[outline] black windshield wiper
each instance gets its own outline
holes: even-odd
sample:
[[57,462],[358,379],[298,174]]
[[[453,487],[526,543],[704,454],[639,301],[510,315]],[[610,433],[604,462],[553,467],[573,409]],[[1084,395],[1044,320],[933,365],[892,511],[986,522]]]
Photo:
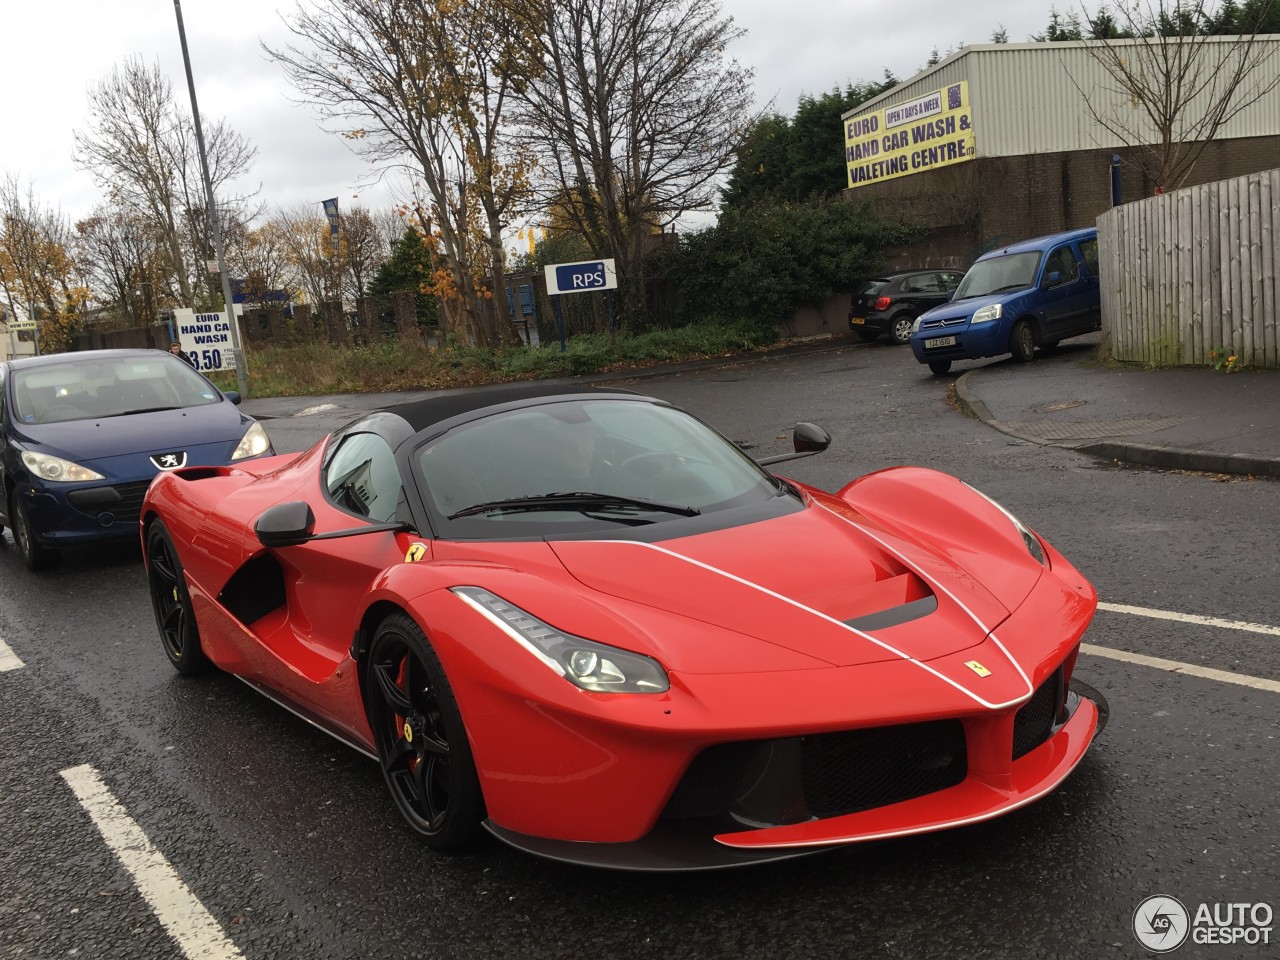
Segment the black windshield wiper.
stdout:
[[587,491],[559,492],[533,496],[525,496],[492,501],[473,505],[448,516],[449,520],[490,512],[554,510],[570,509],[582,511],[609,509],[643,509],[685,516],[697,516],[701,512],[692,507]]

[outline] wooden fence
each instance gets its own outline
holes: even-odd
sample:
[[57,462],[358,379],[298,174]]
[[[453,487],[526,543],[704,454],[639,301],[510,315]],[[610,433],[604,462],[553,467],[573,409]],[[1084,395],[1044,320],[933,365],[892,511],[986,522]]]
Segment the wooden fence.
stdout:
[[1236,364],[1280,369],[1280,168],[1177,191],[1116,207],[1098,217],[1103,329],[1115,359],[1158,365],[1205,365],[1233,355]]

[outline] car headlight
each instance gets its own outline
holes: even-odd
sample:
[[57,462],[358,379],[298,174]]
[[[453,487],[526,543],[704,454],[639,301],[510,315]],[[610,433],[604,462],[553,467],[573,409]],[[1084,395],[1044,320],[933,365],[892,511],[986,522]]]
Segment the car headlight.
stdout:
[[909,331],[914,334],[920,331],[921,325],[921,317],[917,317],[913,322]]
[[1023,540],[1031,556],[1044,567],[1050,567],[1042,544],[1037,536],[1010,512],[995,500],[970,485],[965,484],[990,503],[1011,521]]
[[670,685],[667,675],[659,663],[651,658],[564,633],[483,588],[468,586],[452,587],[453,593],[484,616],[555,672],[582,689],[595,692],[628,693],[659,693],[667,691]]
[[24,465],[35,474],[45,480],[55,482],[78,482],[104,479],[103,475],[71,461],[45,454],[24,451],[21,455]]
[[980,323],[993,321],[999,319],[1002,315],[1002,304],[997,303],[983,307],[976,311],[971,319],[971,323]]
[[260,455],[268,451],[271,445],[268,437],[261,424],[255,421],[244,434],[231,457],[232,461]]

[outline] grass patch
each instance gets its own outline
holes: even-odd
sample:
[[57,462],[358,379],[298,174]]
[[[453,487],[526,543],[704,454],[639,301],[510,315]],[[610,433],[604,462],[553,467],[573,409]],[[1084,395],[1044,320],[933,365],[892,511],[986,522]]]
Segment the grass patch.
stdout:
[[[706,324],[612,339],[604,333],[571,338],[562,353],[557,340],[537,347],[510,347],[498,351],[450,345],[436,348],[392,340],[370,346],[342,347],[323,343],[253,348],[248,355],[249,391],[254,398],[440,389],[588,374],[674,362],[750,353],[781,345],[775,331],[762,331],[757,323],[729,326]],[[236,374],[222,371],[210,377],[222,389],[236,389]]]

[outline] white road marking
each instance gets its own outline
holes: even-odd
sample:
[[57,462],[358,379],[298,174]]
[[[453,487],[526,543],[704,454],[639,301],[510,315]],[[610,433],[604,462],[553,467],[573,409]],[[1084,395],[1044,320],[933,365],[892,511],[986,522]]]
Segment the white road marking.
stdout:
[[1257,633],[1274,636],[1280,636],[1280,627],[1254,623],[1201,616],[1127,605],[1099,602],[1098,609],[1104,611],[1208,626]]
[[1280,681],[1229,672],[1217,669],[1190,664],[1088,644],[1081,644],[1080,649],[1082,653],[1098,656],[1176,673],[1273,692],[1280,693]]
[[293,415],[293,417],[303,417],[317,414],[337,409],[337,405],[332,403],[324,403],[307,407]]
[[197,898],[191,893],[168,862],[115,798],[92,766],[83,765],[60,772],[92,819],[108,845],[133,878],[137,887],[163,926],[189,960],[242,960],[242,955]]
[[5,672],[23,668],[24,664],[22,660],[16,656],[10,647],[0,638],[0,672]]

